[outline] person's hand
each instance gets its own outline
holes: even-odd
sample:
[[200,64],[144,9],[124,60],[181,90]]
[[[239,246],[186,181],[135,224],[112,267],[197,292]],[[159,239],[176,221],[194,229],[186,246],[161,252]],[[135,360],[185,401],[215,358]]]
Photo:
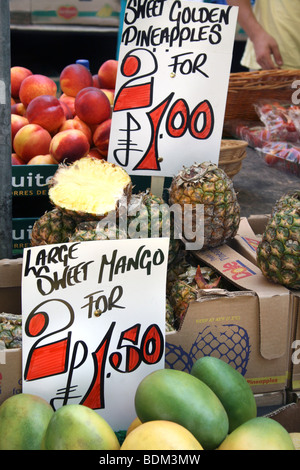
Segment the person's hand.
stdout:
[[263,30],[260,34],[256,34],[255,38],[253,38],[253,43],[256,56],[256,61],[261,67],[261,68],[266,70],[280,68],[283,63],[282,59],[277,42],[273,37],[264,31]]

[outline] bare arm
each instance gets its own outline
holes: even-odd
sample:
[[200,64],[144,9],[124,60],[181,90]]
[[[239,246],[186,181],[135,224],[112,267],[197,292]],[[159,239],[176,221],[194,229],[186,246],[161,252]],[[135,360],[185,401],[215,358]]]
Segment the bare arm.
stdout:
[[227,0],[227,3],[232,6],[239,6],[239,12],[238,19],[239,23],[253,43],[257,62],[264,69],[272,69],[280,67],[282,64],[282,59],[277,42],[271,35],[266,32],[256,19],[252,9],[250,0]]

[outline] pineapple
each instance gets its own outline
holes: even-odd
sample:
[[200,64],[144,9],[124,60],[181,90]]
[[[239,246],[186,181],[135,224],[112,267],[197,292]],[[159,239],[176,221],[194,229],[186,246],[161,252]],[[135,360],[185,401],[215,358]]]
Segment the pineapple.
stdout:
[[31,245],[36,246],[49,244],[62,243],[68,242],[70,236],[74,231],[76,227],[76,222],[73,218],[66,214],[58,208],[55,208],[51,211],[47,211],[34,223],[33,228],[31,234]]
[[238,203],[236,194],[234,190],[232,181],[223,170],[210,162],[205,162],[201,163],[196,163],[188,168],[184,168],[173,178],[169,192],[169,203],[171,206],[176,204],[183,209],[185,205],[191,205],[194,211],[191,216],[191,220],[183,220],[182,225],[179,229],[184,233],[188,223],[190,222],[188,229],[195,233],[196,226],[195,211],[197,204],[202,204],[204,211],[204,224],[203,243],[202,250],[219,246],[236,235],[239,226],[240,218],[240,207]]
[[57,207],[74,218],[77,222],[93,220],[100,220],[105,217],[108,213],[113,212],[117,213],[122,203],[127,204],[130,199],[132,190],[132,182],[130,177],[124,169],[112,163],[91,157],[84,157],[68,165],[60,164],[58,168],[50,182],[48,194],[51,202]]
[[270,219],[266,227],[257,249],[257,263],[263,274],[270,281],[298,291],[300,288],[300,191],[294,191],[281,197],[275,205]]
[[12,349],[21,348],[22,342],[22,320],[21,315],[6,313],[0,313],[0,349]]
[[79,223],[73,234],[69,237],[69,242],[77,242],[99,240],[104,240],[127,239],[127,231],[122,230],[117,224],[113,223],[102,224],[101,221],[91,221]]
[[198,265],[197,267],[189,266],[185,272],[179,275],[177,280],[171,285],[169,296],[170,302],[173,308],[177,326],[179,328],[186,314],[190,302],[195,301],[202,295],[202,290],[218,288],[221,280],[220,276],[216,276],[213,270],[208,267],[201,267]]
[[168,260],[169,264],[173,262],[180,248],[180,240],[174,238],[174,232],[172,222],[170,215],[169,205],[161,198],[153,194],[148,190],[132,195],[128,208],[128,238],[150,237],[170,237],[169,252]]

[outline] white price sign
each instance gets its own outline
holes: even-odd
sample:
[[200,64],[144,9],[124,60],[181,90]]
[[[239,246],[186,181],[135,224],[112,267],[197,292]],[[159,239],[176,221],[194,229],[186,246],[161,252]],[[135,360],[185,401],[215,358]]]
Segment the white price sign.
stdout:
[[169,238],[111,240],[58,244],[24,249],[22,285],[23,345],[23,392],[36,394],[43,397],[56,409],[70,403],[84,404],[100,413],[115,430],[126,429],[135,416],[134,397],[136,387],[143,377],[155,369],[164,367],[165,313],[166,278]]
[[108,160],[122,166],[132,175],[171,177],[184,167],[197,162],[209,160],[218,164],[220,150],[236,26],[238,7],[203,3],[197,0],[179,1],[162,0],[137,2],[132,0],[128,0],[125,11],[118,62],[118,70],[109,146]]

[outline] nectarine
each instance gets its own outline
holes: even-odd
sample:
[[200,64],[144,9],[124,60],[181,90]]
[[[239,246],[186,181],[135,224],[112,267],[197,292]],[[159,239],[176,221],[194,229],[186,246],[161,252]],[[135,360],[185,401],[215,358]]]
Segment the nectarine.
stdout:
[[107,119],[111,118],[111,106],[108,98],[105,93],[101,90],[95,87],[88,87],[81,90],[77,95],[75,99],[75,112],[78,117],[83,121],[89,125],[99,124]]
[[60,87],[63,93],[75,97],[80,90],[86,87],[93,85],[93,80],[91,72],[84,65],[75,63],[67,66],[61,71],[59,80],[60,82]]
[[103,153],[107,153],[109,144],[109,140],[111,128],[111,119],[108,119],[97,126],[93,134],[93,141],[95,146]]
[[66,119],[65,113],[63,107],[60,102],[59,99],[51,95],[40,95],[31,100],[27,107],[27,111],[26,115],[29,123],[33,123],[38,124],[47,130],[51,134],[55,133],[65,121]]
[[60,132],[69,129],[76,129],[80,130],[85,134],[88,139],[90,146],[92,142],[92,132],[89,126],[85,123],[77,116],[73,117],[75,118],[68,119],[65,121],[59,129]]
[[74,117],[75,113],[75,97],[69,96],[64,93],[63,92],[59,98],[60,102],[62,102],[67,105],[70,110],[72,114],[72,117]]
[[16,134],[20,128],[28,124],[29,124],[28,119],[24,116],[19,115],[15,114],[11,114],[11,141],[13,144],[13,140]]
[[14,165],[24,165],[27,163],[21,159],[16,153],[12,153],[11,158],[11,164]]
[[49,153],[49,149],[51,140],[51,136],[49,132],[38,124],[27,124],[19,129],[14,138],[13,142],[13,146],[14,150],[21,158],[23,160],[27,162],[33,157],[37,155],[45,154]]
[[51,78],[41,74],[32,74],[27,77],[22,81],[19,92],[20,101],[21,101],[27,109],[27,107],[31,100],[38,96],[43,95],[47,95],[56,96],[57,92],[57,86],[55,82]]
[[86,136],[81,130],[75,129],[69,129],[57,133],[53,137],[51,141],[49,152],[52,157],[59,163],[63,161],[72,162],[86,156],[89,152],[90,146],[89,142]]
[[113,59],[108,59],[110,60],[107,60],[101,64],[98,70],[98,76],[99,80],[100,88],[113,89],[115,88],[116,82],[118,65],[118,61]]
[[27,165],[38,165],[53,164],[57,165],[59,163],[49,154],[45,154],[47,155],[37,155],[28,161]]
[[20,86],[23,80],[28,76],[33,74],[32,71],[25,67],[21,66],[14,66],[10,68],[11,89],[11,96],[14,98],[18,99],[19,97],[19,92]]

